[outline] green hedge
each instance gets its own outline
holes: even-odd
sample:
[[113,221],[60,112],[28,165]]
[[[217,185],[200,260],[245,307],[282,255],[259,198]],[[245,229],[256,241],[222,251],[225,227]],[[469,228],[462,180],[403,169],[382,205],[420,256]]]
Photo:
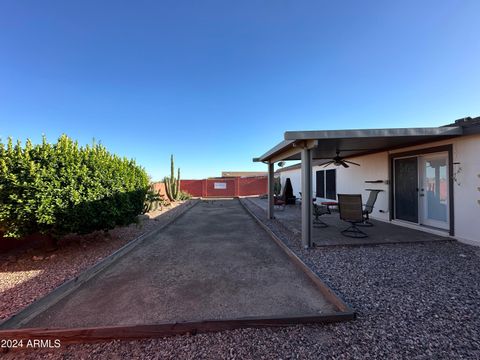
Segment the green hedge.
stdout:
[[119,225],[124,225],[135,221],[137,215],[142,212],[149,179],[144,169],[136,164],[134,160],[129,160],[109,153],[104,146],[98,144],[82,147],[65,135],[62,135],[55,144],[48,143],[44,136],[42,144],[34,145],[28,139],[23,147],[19,140],[15,145],[10,138],[6,144],[0,141],[0,230],[5,232],[4,236],[19,237],[38,232],[52,235],[56,237],[69,233],[86,233],[96,230],[107,230]]

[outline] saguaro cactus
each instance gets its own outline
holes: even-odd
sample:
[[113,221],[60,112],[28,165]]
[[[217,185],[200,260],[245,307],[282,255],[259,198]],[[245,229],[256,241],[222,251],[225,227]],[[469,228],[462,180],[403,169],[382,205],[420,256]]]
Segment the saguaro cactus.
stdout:
[[177,177],[175,179],[174,158],[172,154],[171,156],[171,172],[170,177],[166,177],[164,178],[165,188],[167,195],[171,201],[175,201],[179,199],[180,189],[180,168],[178,168]]

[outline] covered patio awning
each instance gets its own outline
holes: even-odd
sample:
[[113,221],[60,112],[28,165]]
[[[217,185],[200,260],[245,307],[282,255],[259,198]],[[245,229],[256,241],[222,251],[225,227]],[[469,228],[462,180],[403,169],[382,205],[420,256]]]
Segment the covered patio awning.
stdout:
[[[474,119],[466,118],[446,126],[439,127],[419,128],[366,129],[350,130],[295,131],[287,131],[284,135],[284,140],[258,158],[253,158],[254,161],[267,163],[269,168],[269,205],[267,213],[269,218],[274,218],[274,198],[273,194],[274,172],[274,163],[286,160],[301,160],[302,186],[302,240],[304,247],[309,248],[312,244],[311,234],[312,230],[312,160],[318,160],[325,159],[325,163],[334,157],[338,151],[342,158],[347,158],[375,153],[442,140],[472,133],[472,121],[476,126],[480,122],[479,118]],[[475,131],[479,131],[479,125],[475,127]]]
[[351,130],[296,131],[287,131],[284,136],[285,140],[281,142],[261,156],[253,159],[255,161],[268,162],[275,162],[283,160],[301,160],[301,149],[306,146],[311,147],[312,159],[330,159],[334,157],[339,150],[342,157],[351,157],[389,150],[440,140],[445,138],[458,136],[463,134],[463,126],[446,126],[444,127],[422,128],[367,129]]

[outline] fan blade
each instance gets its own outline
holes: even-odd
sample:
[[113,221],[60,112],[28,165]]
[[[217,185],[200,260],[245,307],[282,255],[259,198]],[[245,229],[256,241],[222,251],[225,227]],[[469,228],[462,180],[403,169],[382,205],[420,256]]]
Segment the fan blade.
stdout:
[[360,164],[350,161],[346,160],[343,160],[344,162],[352,164],[358,166],[360,166]]
[[346,168],[350,167],[349,166],[346,162],[342,160],[341,162],[340,160],[341,165]]
[[323,168],[324,168],[332,164],[333,162],[334,164],[334,161],[330,161],[328,162],[324,164],[323,163]]

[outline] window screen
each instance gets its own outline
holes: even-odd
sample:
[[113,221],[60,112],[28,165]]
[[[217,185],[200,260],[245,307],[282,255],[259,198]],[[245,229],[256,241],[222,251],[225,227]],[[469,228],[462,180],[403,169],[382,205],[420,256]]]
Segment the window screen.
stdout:
[[336,171],[337,170],[334,169],[330,170],[326,170],[326,198],[336,200]]
[[316,197],[319,197],[324,198],[325,196],[325,171],[317,171],[316,174]]
[[330,199],[332,200],[336,200],[336,172],[335,168],[330,170],[321,170],[316,172],[316,196],[322,198]]

